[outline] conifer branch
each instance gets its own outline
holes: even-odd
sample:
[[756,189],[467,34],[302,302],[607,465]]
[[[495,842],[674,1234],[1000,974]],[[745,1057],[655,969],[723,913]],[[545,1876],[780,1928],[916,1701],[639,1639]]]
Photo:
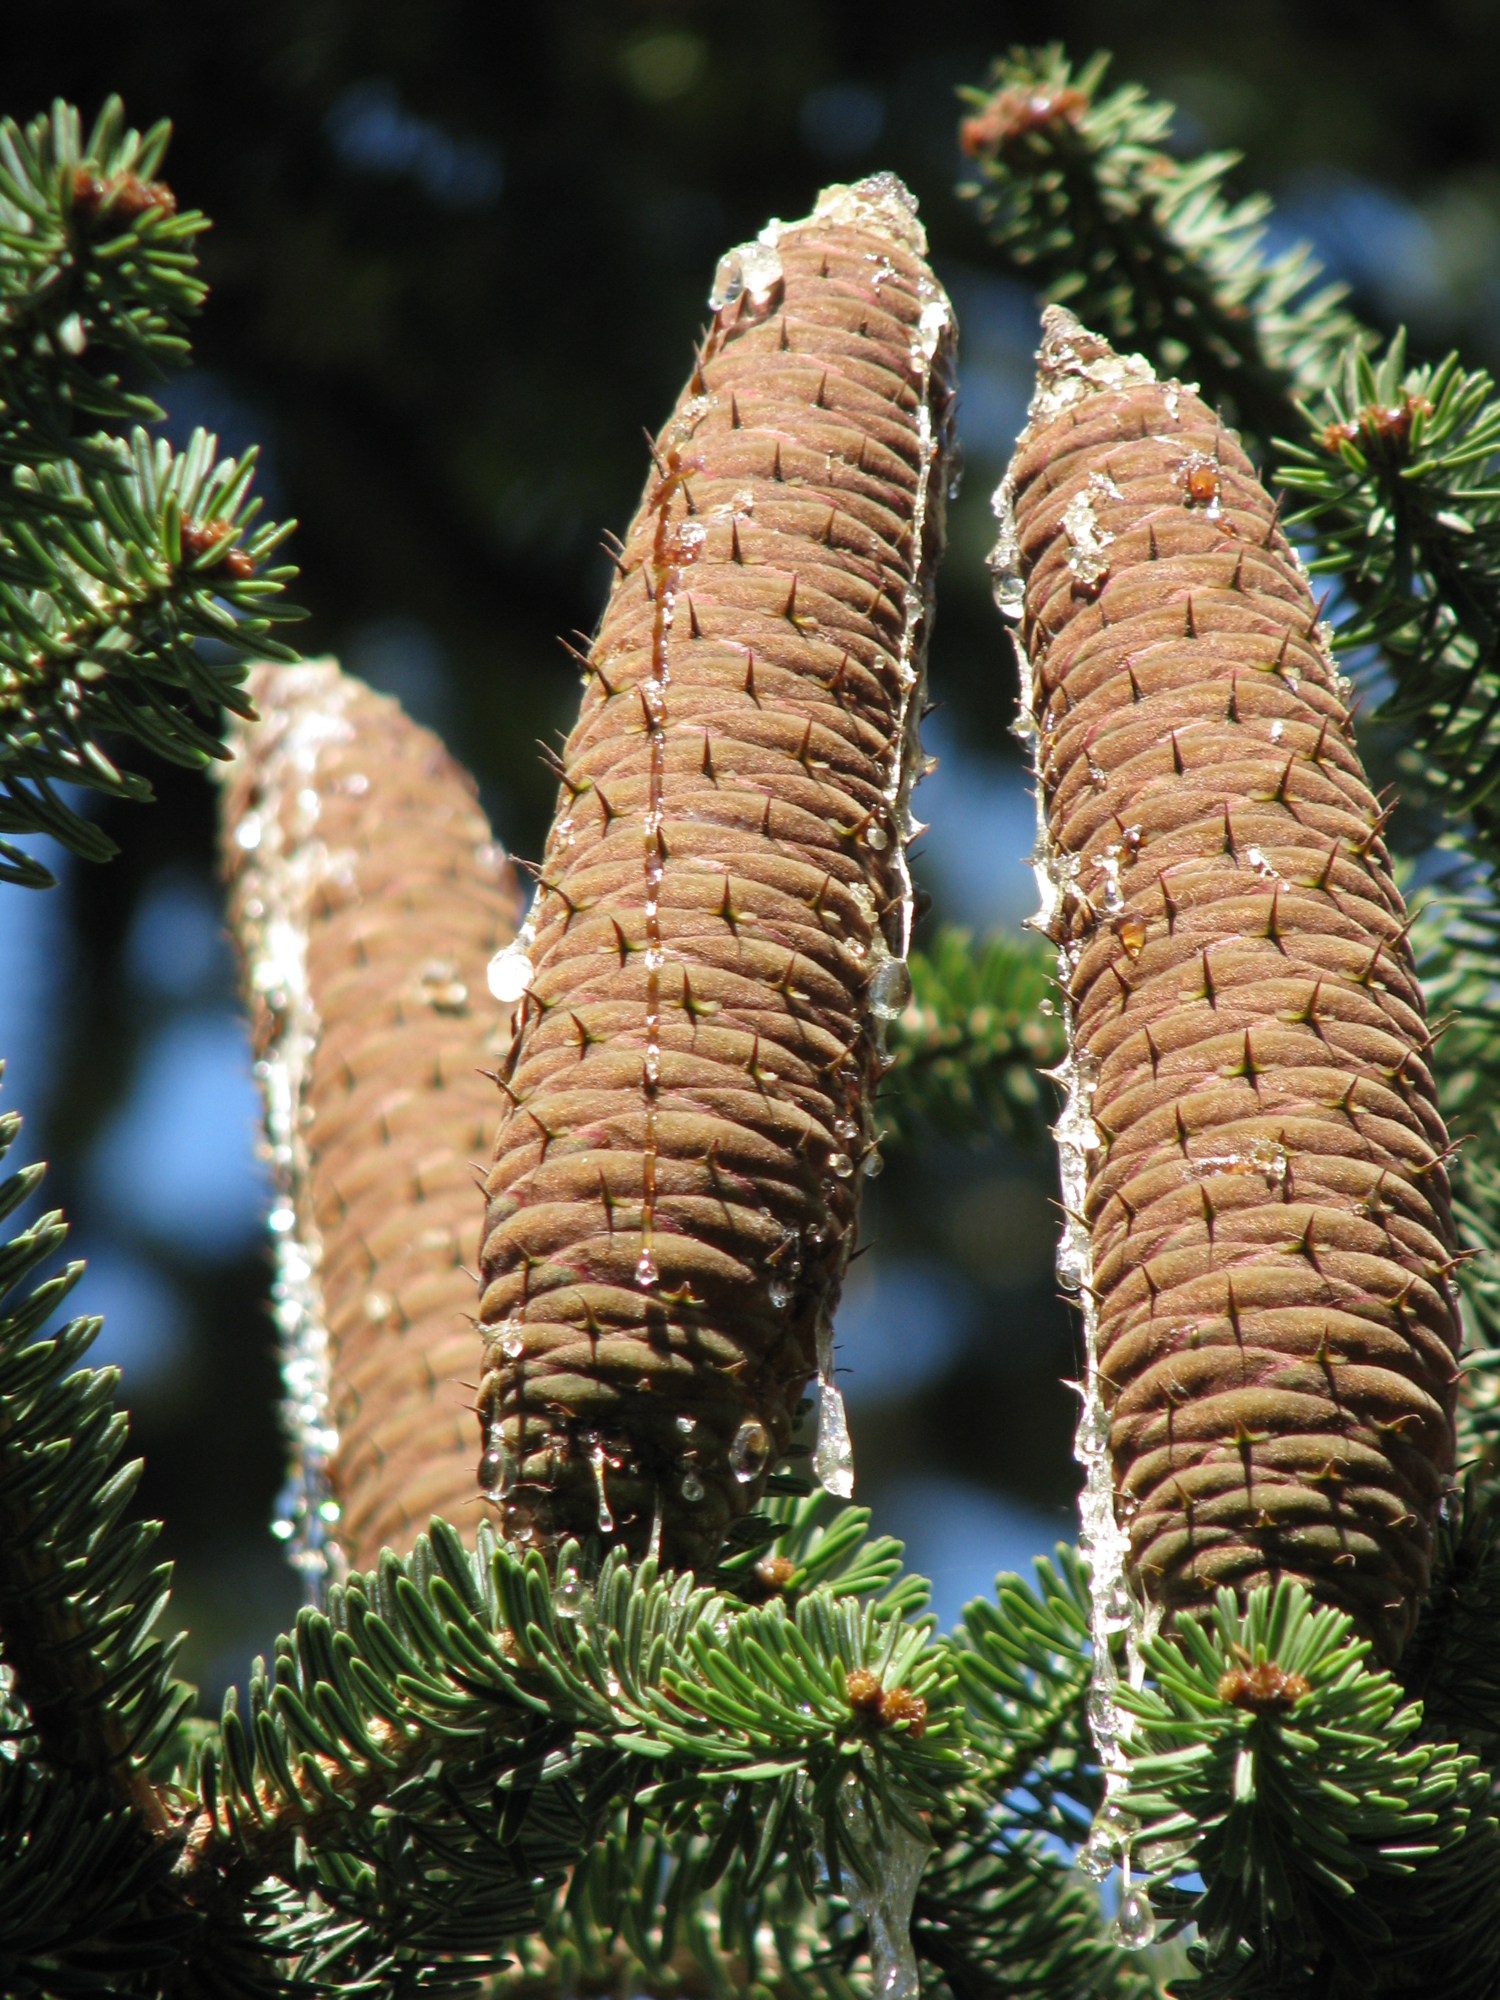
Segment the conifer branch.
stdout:
[[[1500,1840],[1487,1771],[1472,1754],[1424,1736],[1422,1706],[1402,1700],[1399,1682],[1374,1666],[1345,1614],[1313,1606],[1299,1586],[1253,1590],[1243,1610],[1222,1591],[1211,1621],[1182,1621],[1174,1638],[1147,1642],[1148,1686],[1120,1698],[1137,1720],[1130,1746],[1130,1786],[1120,1803],[1138,1827],[1136,1855],[1172,1928],[1193,1922],[1203,1942],[1193,1949],[1204,1995],[1296,1991],[1367,1991],[1390,1979],[1464,2000],[1491,1993],[1500,1958],[1492,1917],[1500,1886]],[[1204,1880],[1199,1891],[1170,1886],[1193,1872]]]
[[945,927],[935,938],[930,952],[911,954],[912,999],[890,1028],[889,1046],[895,1060],[883,1106],[887,1134],[910,1141],[935,1131],[951,1137],[986,1137],[998,1132],[1026,1140],[1035,1139],[1047,1117],[1047,1102],[1036,1072],[1054,1066],[1064,1053],[1060,1020],[1039,1010],[1051,1005],[1049,956],[1043,941],[994,936],[977,946],[967,931]]
[[1344,650],[1379,645],[1396,683],[1377,715],[1400,728],[1420,758],[1419,789],[1464,829],[1466,841],[1491,872],[1500,864],[1500,654],[1500,487],[1493,476],[1500,445],[1500,400],[1486,371],[1464,369],[1455,353],[1435,366],[1405,367],[1405,337],[1396,335],[1377,365],[1363,352],[1346,355],[1340,381],[1304,412],[1314,442],[1281,443],[1278,481],[1302,500],[1289,525],[1309,527],[1318,538],[1311,570],[1341,578],[1359,607],[1338,635]]
[[[168,1817],[146,1773],[193,1696],[170,1676],[179,1643],[151,1636],[168,1596],[170,1568],[148,1560],[158,1530],[122,1519],[141,1471],[140,1461],[115,1467],[126,1433],[126,1419],[112,1407],[116,1372],[74,1369],[100,1329],[98,1319],[75,1319],[49,1338],[39,1331],[83,1273],[79,1262],[17,1296],[36,1268],[60,1248],[68,1232],[60,1214],[53,1211],[6,1244],[0,1261],[7,1298],[0,1322],[0,1645],[40,1755],[50,1769],[115,1807],[129,1806],[159,1833]],[[41,1168],[14,1173],[0,1187],[0,1215],[10,1214],[38,1185]],[[0,1120],[0,1157],[12,1145],[21,1121],[14,1113]]]
[[977,164],[979,179],[962,187],[998,247],[1052,302],[1064,304],[1123,352],[1143,352],[1164,376],[1190,367],[1210,403],[1228,398],[1234,421],[1265,444],[1288,431],[1289,397],[1318,390],[1334,377],[1345,347],[1369,338],[1342,305],[1342,285],[1315,286],[1320,269],[1304,245],[1269,259],[1261,248],[1272,203],[1263,194],[1233,200],[1223,187],[1238,155],[1216,152],[1183,163],[1162,149],[1175,111],[1131,83],[1100,97],[1108,56],[1097,55],[1077,73],[1057,44],[1041,49],[1016,48],[994,65],[987,87],[961,93],[973,109],[960,128],[960,144]]
[[[170,133],[163,123],[144,136],[125,129],[122,106],[112,99],[85,140],[77,113],[62,103],[25,127],[0,122],[0,504],[0,834],[48,832],[85,859],[108,859],[113,844],[54,789],[61,782],[132,800],[150,797],[144,778],[119,769],[98,738],[113,733],[189,767],[224,754],[218,735],[222,707],[246,713],[242,661],[256,651],[292,657],[272,636],[274,626],[300,614],[278,600],[293,571],[273,560],[291,525],[257,524],[259,502],[250,498],[255,452],[219,460],[214,439],[200,429],[182,455],[143,428],[164,414],[148,397],[123,385],[119,368],[155,376],[188,356],[184,325],[205,296],[191,247],[207,222],[196,212],[178,213],[169,187],[155,179]],[[32,856],[0,837],[0,878],[41,888],[52,878]]]

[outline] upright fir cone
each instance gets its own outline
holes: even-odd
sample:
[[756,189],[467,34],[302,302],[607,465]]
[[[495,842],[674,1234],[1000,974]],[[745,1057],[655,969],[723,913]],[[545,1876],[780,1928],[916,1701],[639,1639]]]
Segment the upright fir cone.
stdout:
[[678,1565],[704,1564],[789,1444],[796,1404],[815,1365],[823,1380],[817,1465],[828,1487],[847,1493],[852,1476],[840,1399],[832,1386],[831,1319],[855,1233],[860,1175],[877,1170],[872,1112],[884,1023],[905,1005],[912,892],[906,867],[933,574],[942,540],[952,321],[906,189],[887,176],[825,192],[809,219],[770,226],[719,264],[707,343],[652,453],[654,463],[586,669],[587,693],[561,761],[562,788],[531,915],[516,948],[492,969],[495,992],[518,1003],[483,1245],[484,1418],[506,1531],[520,1540],[602,1531]]
[[1044,320],[1037,396],[997,500],[996,599],[1022,623],[1024,729],[1033,736],[1039,781],[1041,925],[1057,943],[1069,1038],[1068,1103],[1058,1130],[1067,1221],[1058,1273],[1083,1298],[1089,1373],[1078,1452],[1091,1474],[1084,1515],[1096,1567],[1169,1609],[1200,1605],[1210,1590],[1292,1575],[1353,1614],[1387,1660],[1398,1654],[1427,1581],[1434,1518],[1452,1463],[1458,1320],[1444,1130],[1436,1106],[1423,1006],[1381,831],[1384,820],[1355,752],[1348,708],[1306,580],[1244,451],[1189,388],[1155,378],[1054,307]]
[[371,1567],[384,1545],[405,1553],[434,1512],[471,1534],[480,1518],[471,1414],[473,1260],[479,1238],[473,1163],[486,1157],[493,1131],[492,1070],[508,1035],[485,985],[486,962],[514,936],[521,912],[513,872],[477,804],[473,784],[431,733],[405,717],[398,705],[328,661],[256,668],[248,683],[260,720],[238,727],[222,800],[223,858],[245,971],[277,1187],[275,1303],[296,1465],[282,1524],[301,1568]]

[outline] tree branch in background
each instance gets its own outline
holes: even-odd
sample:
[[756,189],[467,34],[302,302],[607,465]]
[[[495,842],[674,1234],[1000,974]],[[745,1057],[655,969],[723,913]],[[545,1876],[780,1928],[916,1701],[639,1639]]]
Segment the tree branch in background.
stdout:
[[1038,1137],[1053,1108],[1036,1072],[1054,1067],[1064,1055],[1062,1023],[1052,1010],[1052,956],[1043,940],[992,936],[977,946],[967,931],[947,927],[937,934],[929,951],[911,954],[912,999],[888,1032],[895,1061],[881,1099],[884,1131],[910,1143],[934,1133],[953,1138],[980,1139],[1002,1134],[1030,1143]]
[[1187,369],[1198,377],[1201,393],[1265,446],[1295,426],[1291,397],[1320,389],[1336,376],[1344,348],[1370,339],[1341,304],[1342,285],[1316,286],[1319,267],[1304,246],[1267,259],[1262,247],[1272,203],[1264,194],[1230,199],[1223,185],[1239,156],[1225,151],[1182,162],[1163,149],[1175,111],[1133,83],[1099,96],[1109,57],[1098,54],[1078,72],[1057,45],[1015,50],[994,65],[987,87],[962,92],[972,109],[960,126],[960,145],[977,164],[979,179],[962,187],[1001,253],[1051,302],[1063,304],[1123,352],[1142,352],[1165,377]]
[[[188,358],[184,324],[204,299],[193,246],[206,218],[178,211],[169,187],[155,178],[171,132],[164,122],[144,136],[126,129],[119,100],[110,100],[86,140],[76,111],[61,103],[25,127],[0,122],[0,502],[0,834],[47,832],[86,859],[107,860],[114,844],[55,790],[59,782],[134,800],[151,796],[145,779],[119,769],[98,738],[119,735],[182,765],[224,755],[217,732],[223,705],[245,714],[244,660],[257,651],[294,657],[271,637],[275,625],[300,615],[280,597],[294,571],[272,561],[291,524],[257,526],[259,502],[249,497],[255,454],[219,460],[215,440],[199,430],[183,455],[145,430],[164,413],[114,371],[153,375]],[[0,838],[0,879],[47,887],[49,872],[15,843]]]

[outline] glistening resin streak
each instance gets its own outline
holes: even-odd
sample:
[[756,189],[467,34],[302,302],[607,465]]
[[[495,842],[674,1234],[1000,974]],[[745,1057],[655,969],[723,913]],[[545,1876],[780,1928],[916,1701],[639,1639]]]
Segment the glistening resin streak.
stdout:
[[476,802],[473,785],[432,734],[333,662],[255,668],[249,684],[260,718],[237,727],[223,802],[223,847],[233,922],[246,967],[258,1077],[263,1090],[278,1200],[271,1219],[277,1258],[275,1297],[294,1467],[278,1526],[315,1585],[327,1569],[371,1566],[385,1544],[406,1552],[435,1512],[470,1534],[477,1526],[472,1419],[471,1263],[478,1238],[472,1163],[486,1155],[493,1125],[491,1071],[505,1023],[484,985],[487,960],[514,935],[519,912],[515,879]]
[[[1144,1608],[1192,1609],[1216,1589],[1290,1574],[1353,1614],[1387,1660],[1399,1653],[1427,1579],[1434,1519],[1452,1464],[1458,1322],[1445,1141],[1428,1061],[1430,1040],[1374,800],[1356,756],[1345,695],[1303,573],[1239,444],[1188,387],[1155,378],[1054,308],[1045,319],[1037,395],[997,505],[996,600],[1023,623],[1023,727],[1033,738],[1039,784],[1041,925],[1057,943],[1069,1038],[1067,1106],[1058,1130],[1067,1218],[1058,1274],[1083,1303],[1089,1362],[1078,1452],[1088,1472],[1084,1522],[1095,1570],[1096,1647],[1107,1683],[1107,1631],[1139,1624]],[[1105,1685],[1095,1720],[1113,1721]]]
[[853,1470],[832,1366],[831,1321],[855,1229],[860,1176],[878,1170],[872,1111],[885,1023],[905,1005],[912,891],[906,865],[933,572],[941,543],[953,324],[906,190],[886,176],[826,192],[809,219],[769,227],[719,264],[710,333],[688,386],[653,449],[655,465],[586,668],[583,711],[562,755],[562,790],[527,928],[491,970],[493,991],[516,1005],[483,1249],[485,1463],[509,1533],[522,1540],[604,1530],[679,1565],[708,1559],[789,1442],[796,1402],[815,1367],[821,1376],[817,1469],[828,1487],[847,1493]]

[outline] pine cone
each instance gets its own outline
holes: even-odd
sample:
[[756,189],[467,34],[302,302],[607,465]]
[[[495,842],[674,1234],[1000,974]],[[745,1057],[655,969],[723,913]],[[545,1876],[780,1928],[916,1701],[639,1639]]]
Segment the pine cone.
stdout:
[[1293,1575],[1353,1614],[1387,1660],[1399,1652],[1428,1576],[1434,1518],[1452,1462],[1458,1316],[1452,1278],[1455,1243],[1425,1018],[1375,801],[1361,771],[1344,696],[1303,572],[1244,451],[1191,390],[1124,359],[1056,307],[1045,317],[1037,395],[997,506],[996,599],[1022,622],[1044,823],[1042,925],[1059,945],[1070,1035],[1069,1103],[1058,1129],[1068,1221],[1058,1270],[1083,1296],[1096,1404],[1086,1410],[1079,1455],[1107,1447],[1132,1580],[1158,1605],[1191,1608],[1215,1588]]
[[478,806],[472,781],[398,705],[327,662],[255,668],[248,685],[262,719],[239,728],[223,797],[223,847],[233,923],[242,951],[278,1188],[276,1313],[284,1344],[288,1423],[302,1460],[286,1525],[298,1529],[294,1557],[316,1573],[328,1559],[319,1510],[333,1512],[332,1546],[355,1568],[370,1567],[385,1544],[405,1553],[435,1511],[472,1535],[480,1517],[472,1419],[474,1279],[462,1268],[477,1250],[479,1211],[474,1162],[486,1158],[494,1125],[491,1071],[509,1035],[485,984],[485,963],[514,936],[521,910],[512,870]]
[[933,570],[941,547],[952,312],[923,261],[925,242],[904,188],[888,176],[824,194],[810,219],[768,229],[720,263],[706,347],[665,429],[587,668],[583,711],[563,753],[562,793],[524,941],[495,971],[495,991],[519,1000],[483,1247],[485,1366],[481,1401],[508,1532],[520,1540],[601,1530],[677,1565],[702,1565],[788,1446],[797,1400],[821,1355],[820,1470],[833,1490],[848,1491],[847,1439],[831,1377],[831,1318],[854,1237],[861,1172],[876,1169],[871,1097],[884,1062],[879,1029],[905,1004],[911,892],[906,866]]

